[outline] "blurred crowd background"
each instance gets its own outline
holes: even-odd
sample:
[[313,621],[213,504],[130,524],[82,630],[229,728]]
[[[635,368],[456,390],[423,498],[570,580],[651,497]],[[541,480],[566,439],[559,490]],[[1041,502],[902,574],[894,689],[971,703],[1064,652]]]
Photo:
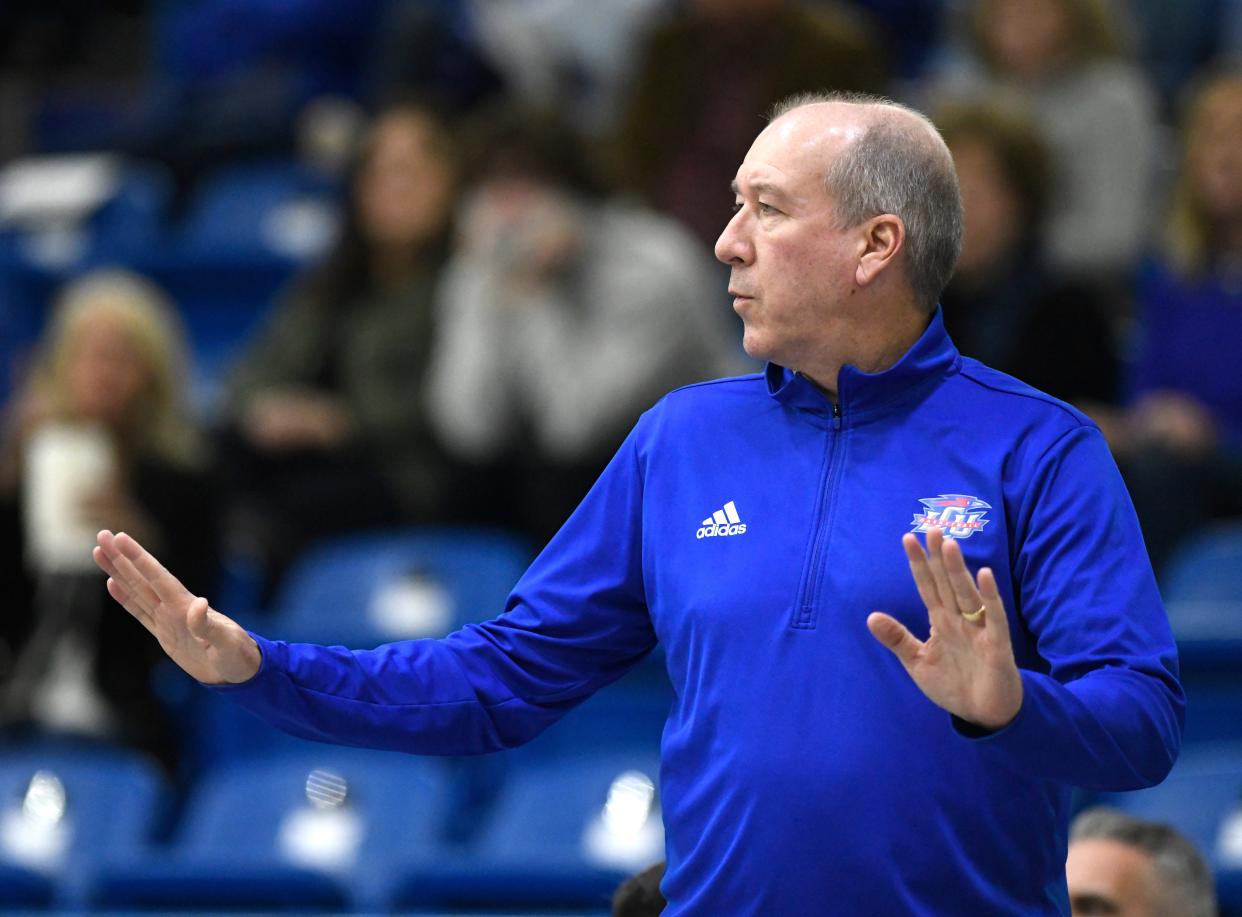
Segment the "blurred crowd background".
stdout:
[[[129,828],[136,848],[192,861],[197,825],[229,802],[227,777],[241,764],[253,792],[262,765],[313,753],[236,715],[159,662],[159,648],[107,598],[88,561],[94,530],[130,531],[214,605],[271,636],[356,644],[435,634],[502,610],[506,589],[574,507],[642,411],[672,386],[751,370],[711,246],[731,213],[730,180],[773,103],[800,90],[880,92],[930,114],[957,161],[966,213],[965,249],[941,307],[959,349],[1085,410],[1103,429],[1130,488],[1182,648],[1190,706],[1186,777],[1127,805],[1180,824],[1227,875],[1242,862],[1242,823],[1230,818],[1242,785],[1242,607],[1242,3],[1237,0],[431,0],[10,0],[0,9],[0,714],[9,756],[52,748],[66,774],[91,755],[123,755],[151,784],[152,820]],[[546,741],[504,763],[450,762],[426,776],[435,829],[403,845],[401,865],[435,863],[437,878],[364,879],[393,899],[337,897],[335,905],[512,904],[513,881],[482,882],[477,866],[491,854],[526,878],[565,852],[528,860],[540,838],[489,834],[509,816],[526,825],[550,807],[537,796],[589,759],[607,794],[639,805],[628,844],[657,806],[650,779],[667,692],[658,659]],[[79,843],[26,842],[4,856],[48,883],[0,877],[28,901],[161,902],[151,878],[62,881]],[[28,839],[66,819],[65,777],[14,770],[11,805]],[[309,813],[342,815],[345,778],[317,769]],[[646,864],[629,853],[610,862],[618,875]],[[618,772],[613,752],[650,765]],[[300,865],[340,879],[311,853]],[[277,856],[273,839],[246,862]],[[246,846],[218,830],[210,844]]]

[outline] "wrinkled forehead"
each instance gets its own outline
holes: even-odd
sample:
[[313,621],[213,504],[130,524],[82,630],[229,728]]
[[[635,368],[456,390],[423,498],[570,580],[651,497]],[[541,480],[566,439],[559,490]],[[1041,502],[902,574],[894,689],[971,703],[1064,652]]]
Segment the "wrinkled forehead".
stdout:
[[768,125],[754,141],[737,173],[737,184],[742,191],[751,182],[788,184],[793,188],[810,187],[809,183],[820,186],[824,174],[836,155],[864,132],[864,126],[858,116],[840,111],[846,106],[814,105],[792,111]]

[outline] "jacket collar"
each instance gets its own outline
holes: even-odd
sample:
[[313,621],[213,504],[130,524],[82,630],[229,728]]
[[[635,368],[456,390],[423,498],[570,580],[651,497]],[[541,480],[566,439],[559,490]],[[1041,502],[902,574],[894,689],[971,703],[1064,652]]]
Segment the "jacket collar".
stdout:
[[[941,310],[938,306],[930,322],[918,340],[892,367],[877,373],[866,373],[849,364],[844,365],[839,372],[837,402],[841,419],[845,425],[854,426],[875,419],[922,395],[939,381],[960,368],[961,357],[945,329]],[[810,415],[820,421],[830,425],[834,415],[834,404],[810,379],[770,362],[764,370],[769,392],[778,402]]]

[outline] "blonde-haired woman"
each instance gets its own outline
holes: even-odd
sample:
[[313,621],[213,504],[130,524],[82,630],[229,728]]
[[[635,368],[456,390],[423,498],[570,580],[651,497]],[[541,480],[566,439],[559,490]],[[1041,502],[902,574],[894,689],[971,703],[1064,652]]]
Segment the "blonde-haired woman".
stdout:
[[[189,564],[198,591],[211,589],[218,554],[213,492],[207,458],[185,403],[186,346],[172,304],[152,282],[129,272],[108,269],[83,276],[62,290],[26,386],[9,411],[0,458],[0,512],[4,517],[5,563],[21,564],[6,581],[27,583],[25,614],[9,615],[3,636],[8,658],[1,667],[5,719],[104,736],[144,747],[171,763],[175,745],[148,684],[154,658],[141,632],[127,617],[102,613],[105,592],[80,562],[77,543],[102,527],[141,531]],[[177,522],[186,517],[197,520],[191,527]]]
[[1213,517],[1242,515],[1242,375],[1237,370],[1237,354],[1242,342],[1242,71],[1212,77],[1194,96],[1185,117],[1180,168],[1166,230],[1164,253],[1142,269],[1137,288],[1138,317],[1135,356],[1129,387],[1131,404],[1117,423],[1105,428],[1127,476],[1154,561],[1166,557],[1184,534]]
[[19,422],[27,428],[49,418],[105,424],[117,435],[117,445],[129,452],[150,452],[175,462],[191,465],[202,458],[196,451],[198,437],[183,403],[186,348],[173,308],[161,290],[148,279],[117,268],[88,274],[69,284],[60,295],[24,397],[19,403]]

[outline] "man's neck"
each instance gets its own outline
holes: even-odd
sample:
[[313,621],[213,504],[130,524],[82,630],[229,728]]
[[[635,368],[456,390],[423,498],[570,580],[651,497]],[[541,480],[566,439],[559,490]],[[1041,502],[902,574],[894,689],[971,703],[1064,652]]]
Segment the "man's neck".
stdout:
[[840,369],[847,364],[865,373],[879,373],[892,367],[902,358],[922,335],[928,326],[930,318],[925,312],[912,309],[902,311],[900,318],[846,330],[833,341],[832,352],[820,354],[796,370],[809,379],[835,403],[838,399]]

